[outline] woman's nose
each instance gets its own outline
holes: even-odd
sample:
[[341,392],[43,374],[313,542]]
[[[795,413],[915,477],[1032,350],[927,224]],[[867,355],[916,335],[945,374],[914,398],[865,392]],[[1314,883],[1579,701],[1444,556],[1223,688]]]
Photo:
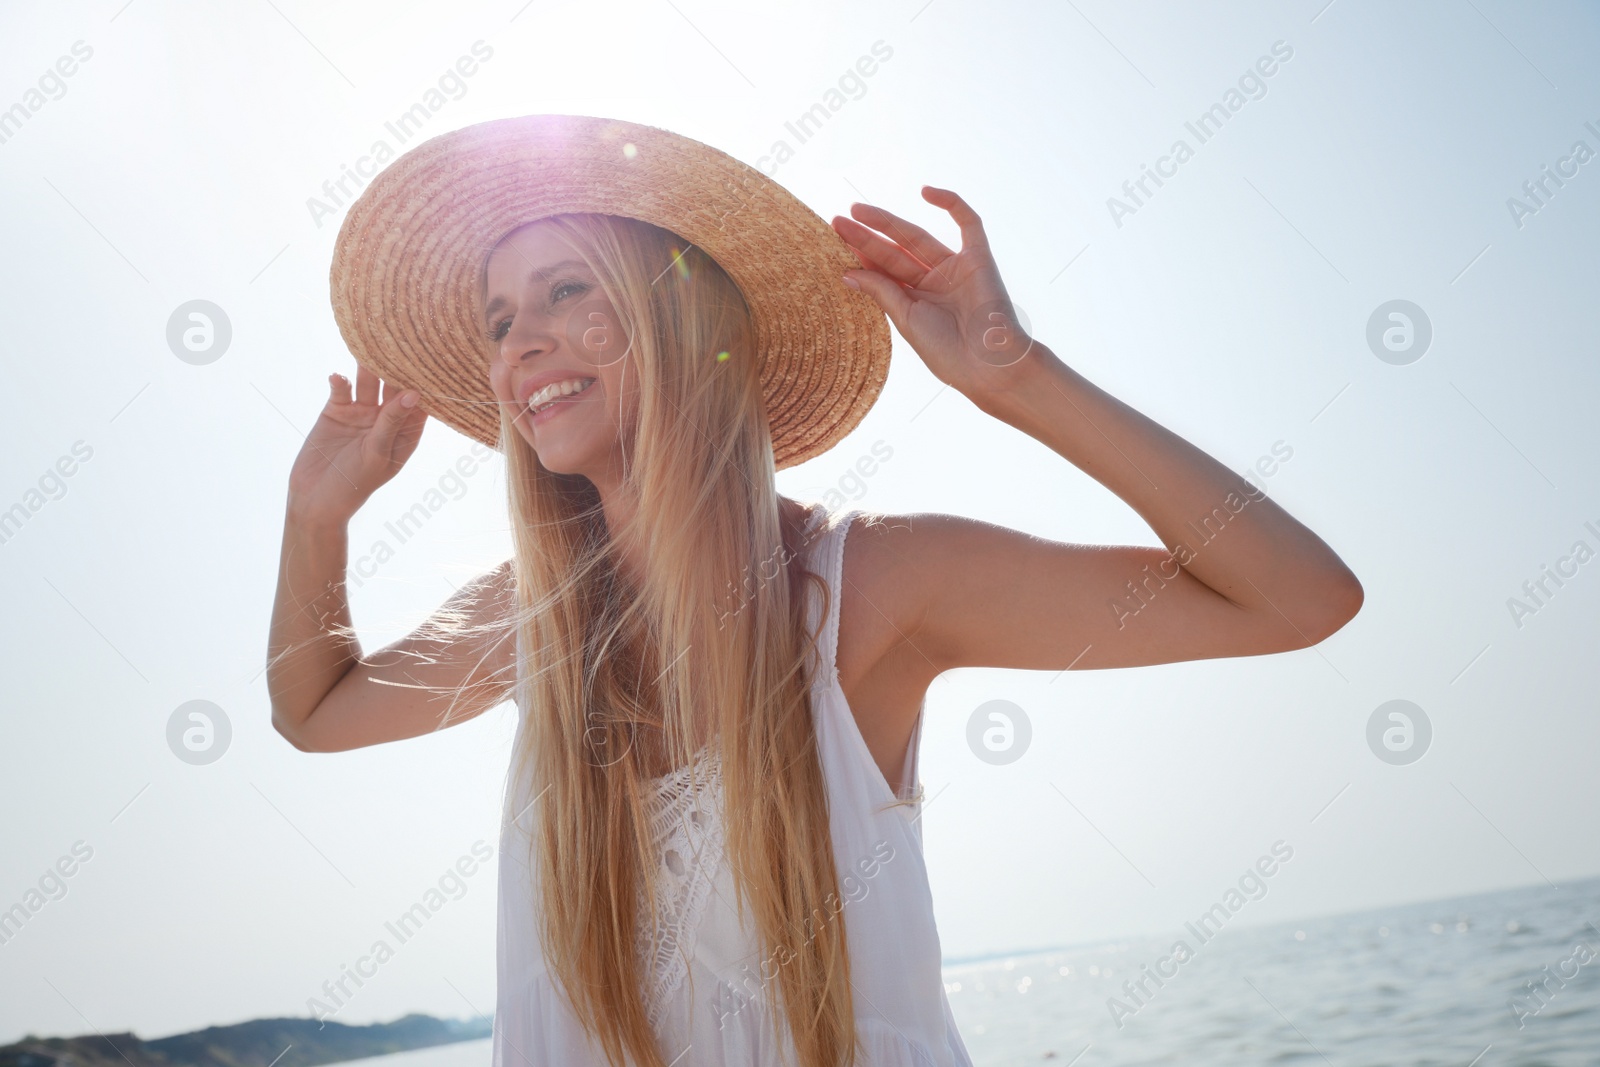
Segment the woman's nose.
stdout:
[[511,367],[519,366],[552,350],[556,342],[555,334],[548,323],[537,321],[532,318],[519,315],[513,320],[500,344],[500,357]]

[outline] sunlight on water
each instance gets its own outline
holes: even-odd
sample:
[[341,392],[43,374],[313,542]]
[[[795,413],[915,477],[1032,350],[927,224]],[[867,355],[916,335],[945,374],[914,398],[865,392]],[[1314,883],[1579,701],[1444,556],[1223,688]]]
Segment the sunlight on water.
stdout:
[[[1032,954],[945,968],[952,1009],[976,1067],[1049,1063],[1059,1067],[1108,1067],[1181,1063],[1189,1067],[1295,1063],[1401,1067],[1495,1065],[1585,1067],[1600,1065],[1600,879],[1562,886],[1526,888],[1253,929],[1221,929],[1203,943],[1185,928],[1159,938]],[[1126,989],[1162,959],[1167,978]],[[1169,954],[1180,937],[1194,950],[1187,962],[1175,963]]]
[[[1189,1067],[1253,1064],[1419,1067],[1514,1065],[1518,1067],[1600,1067],[1600,878],[1561,887],[1533,887],[1253,929],[1220,929],[1203,942],[1186,928],[1163,937],[1044,952],[945,967],[945,987],[975,1067],[1051,1064],[1055,1067],[1134,1067],[1181,1063]],[[483,1067],[491,1061],[490,1038],[353,1061],[383,1067]],[[1165,979],[1128,987],[1164,959]],[[1171,962],[1173,942],[1182,938],[1193,952],[1185,962]]]
[[482,1067],[490,1063],[492,1039],[483,1038],[463,1042],[371,1057],[346,1062],[383,1067]]

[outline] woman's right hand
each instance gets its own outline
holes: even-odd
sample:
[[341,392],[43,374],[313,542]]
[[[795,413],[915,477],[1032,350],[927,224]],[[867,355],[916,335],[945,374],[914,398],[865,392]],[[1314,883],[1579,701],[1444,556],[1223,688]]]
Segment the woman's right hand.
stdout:
[[[415,391],[398,392],[366,367],[358,366],[354,399],[347,378],[338,374],[329,375],[330,397],[292,466],[289,482],[289,510],[298,518],[331,524],[347,522],[375,490],[394,477],[417,448],[427,415],[420,407],[406,406],[404,400],[416,401]],[[380,385],[384,396],[379,403]]]

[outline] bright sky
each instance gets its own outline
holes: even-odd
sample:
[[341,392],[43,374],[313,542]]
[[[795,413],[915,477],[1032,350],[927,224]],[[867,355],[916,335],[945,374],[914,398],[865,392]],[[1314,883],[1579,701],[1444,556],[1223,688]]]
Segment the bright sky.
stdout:
[[[335,1017],[345,1022],[490,1011],[494,998],[495,866],[476,861],[496,840],[512,706],[439,735],[338,755],[299,754],[271,729],[263,667],[288,470],[337,370],[354,375],[327,301],[329,255],[342,212],[309,207],[415,103],[437,102],[425,134],[532,111],[607,115],[668,127],[764,167],[826,219],[858,199],[890,207],[957,244],[956,227],[917,196],[922,182],[955,188],[982,214],[1008,288],[1040,339],[1088,378],[1242,473],[1265,459],[1267,492],[1331,544],[1365,584],[1362,614],[1322,646],[1291,654],[1106,672],[957,671],[930,691],[922,752],[927,856],[946,959],[1141,933],[1175,934],[1280,840],[1294,849],[1240,925],[1600,873],[1596,626],[1600,581],[1593,315],[1600,232],[1600,31],[1593,8],[1567,4],[1308,2],[1205,5],[894,3],[348,3],[100,2],[8,6],[0,22],[0,297],[9,403],[0,458],[0,577],[10,690],[0,732],[0,906],[28,913],[0,949],[0,1043],[33,1033],[134,1030],[148,1037],[264,1015],[295,1015],[443,878],[455,893]],[[832,487],[863,509],[967,514],[1066,542],[1159,544],[1128,505],[1042,445],[944,389],[898,337],[887,389],[859,429],[829,454],[779,476],[783,492],[815,499]],[[434,422],[412,462],[355,520],[352,559],[386,539],[395,553],[351,593],[368,649],[389,642],[510,551],[499,459],[451,479],[468,440]],[[992,766],[967,747],[969,717],[991,699],[1021,706],[1033,733],[1022,759]],[[1393,699],[1420,707],[1432,731],[1423,759],[1391,764],[1368,745],[1369,719]],[[221,708],[232,734],[216,762],[193,766],[168,747],[173,713],[196,699]],[[222,309],[232,338],[208,363],[175,355],[168,320],[195,299]],[[399,544],[385,522],[427,500],[441,504],[416,536]],[[787,125],[819,103],[830,117],[802,142]],[[1187,126],[1219,103],[1228,118],[1202,138]],[[875,448],[890,455],[864,480],[850,473]]]

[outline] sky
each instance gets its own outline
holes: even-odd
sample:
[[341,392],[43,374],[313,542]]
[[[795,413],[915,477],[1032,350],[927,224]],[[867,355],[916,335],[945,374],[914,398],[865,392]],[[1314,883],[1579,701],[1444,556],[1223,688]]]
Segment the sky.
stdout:
[[[28,913],[0,948],[0,1038],[99,1030],[153,1037],[250,1018],[298,1014],[417,901],[433,915],[333,1016],[348,1023],[493,1010],[494,861],[513,706],[427,737],[339,754],[301,754],[273,730],[263,670],[289,467],[325,399],[329,372],[355,373],[332,318],[326,278],[341,211],[322,191],[391,134],[385,125],[420,101],[434,101],[426,135],[527,112],[603,115],[669,128],[760,166],[824,218],[875,202],[958,244],[954,222],[918,196],[924,182],[957,190],[981,216],[1007,288],[1039,340],[1086,378],[1257,483],[1340,554],[1366,590],[1362,612],[1323,644],[1293,653],[1106,671],[955,670],[929,689],[921,751],[926,859],[946,960],[1179,930],[1275,848],[1292,850],[1240,926],[1528,885],[1555,886],[1600,872],[1596,619],[1600,590],[1594,295],[1600,282],[1600,23],[1592,6],[1501,1],[1178,4],[903,2],[366,3],[114,1],[7,6],[0,16],[0,107],[26,115],[0,127],[0,342],[9,399],[0,429],[0,635],[9,679],[0,726],[0,907]],[[940,384],[897,334],[886,388],[861,425],[829,453],[778,475],[781,493],[873,511],[964,514],[1067,543],[1160,545],[1129,505],[1059,455]],[[366,649],[410,631],[460,584],[511,554],[499,458],[451,474],[472,443],[432,421],[415,456],[351,523],[351,559],[392,548],[349,593]],[[966,740],[974,714],[997,699],[1022,710],[1031,738],[1010,763],[983,760]],[[189,702],[211,708],[210,763],[179,758]],[[445,502],[403,543],[384,524],[438,490]],[[788,125],[820,103],[830,117],[804,141]],[[194,300],[215,332],[182,341]]]

